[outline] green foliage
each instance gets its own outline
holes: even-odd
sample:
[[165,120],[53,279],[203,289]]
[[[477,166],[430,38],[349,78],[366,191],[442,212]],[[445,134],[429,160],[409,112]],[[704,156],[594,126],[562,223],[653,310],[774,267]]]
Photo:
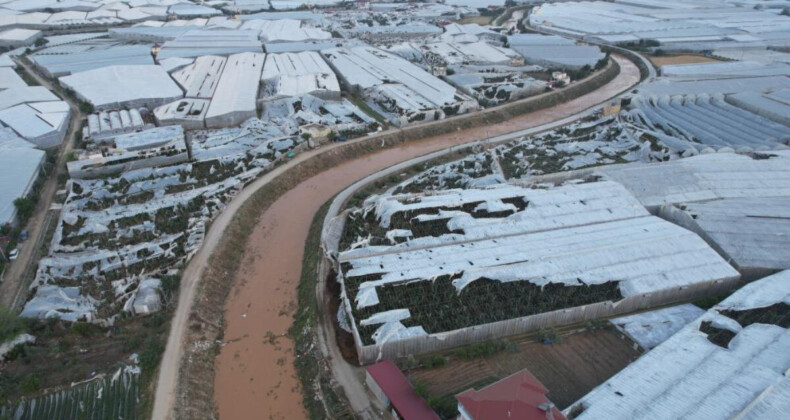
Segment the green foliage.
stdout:
[[422,360],[422,366],[427,369],[439,368],[446,364],[446,360],[444,356],[438,355],[434,355],[426,358]]
[[21,333],[25,331],[25,322],[16,313],[4,307],[0,307],[0,343],[12,339]]
[[559,343],[562,341],[562,337],[555,328],[541,328],[538,332],[538,336],[541,341],[548,343],[548,342],[555,343]]
[[418,379],[414,384],[413,387],[414,392],[421,397],[421,398],[426,399],[430,396],[428,392],[427,387],[424,381]]
[[84,322],[76,322],[70,328],[72,332],[83,337],[87,337],[91,335],[95,332],[99,330],[98,326],[90,323]]
[[707,297],[698,299],[692,302],[696,306],[704,310],[710,309],[711,308],[729,296],[729,292],[724,294],[721,294]]
[[14,361],[19,360],[26,364],[30,364],[30,356],[28,353],[28,348],[26,344],[22,343],[15,346],[5,355],[5,360],[10,361]]
[[178,274],[173,276],[165,276],[161,277],[161,284],[163,296],[165,301],[169,301],[173,299],[177,299],[178,291],[179,290],[181,277]]
[[[129,372],[124,372],[115,381],[112,374],[64,390],[36,397],[15,402],[10,402],[1,409],[7,413],[12,410],[17,413],[14,418],[20,420],[93,420],[116,419],[136,419],[138,415],[139,391],[139,379],[137,374]],[[30,386],[28,393],[40,389],[42,382],[35,374],[23,380],[22,386]],[[0,373],[0,387],[4,387],[7,380],[4,374]]]
[[35,208],[35,202],[32,198],[26,197],[22,197],[14,200],[14,205],[20,218],[24,220],[28,219],[32,214]]
[[151,374],[157,367],[160,359],[164,351],[165,347],[163,340],[158,337],[150,337],[146,342],[143,350],[139,355],[139,365],[144,373]]
[[37,47],[41,47],[45,45],[49,42],[47,39],[43,38],[39,38],[35,41],[34,45]]
[[[617,280],[593,285],[573,286],[551,283],[541,287],[527,280],[504,282],[482,278],[471,283],[459,294],[451,282],[457,276],[441,276],[432,281],[417,281],[406,284],[386,285],[377,288],[379,304],[363,308],[353,307],[354,319],[366,319],[376,313],[395,309],[408,308],[411,314],[406,326],[420,325],[430,334],[454,330],[532,315],[599,302],[618,301],[621,297]],[[350,299],[354,299],[362,282],[377,280],[377,275],[346,277],[346,289]],[[372,336],[377,326],[357,326],[364,344],[373,344]],[[343,263],[342,268],[345,273],[350,265]]]
[[94,113],[94,109],[93,105],[87,102],[81,101],[80,100],[79,106],[80,113],[87,114],[85,115]]
[[429,397],[426,401],[431,408],[433,410],[443,419],[455,419],[458,414],[457,407],[457,400],[452,396],[445,396],[443,397]]
[[38,391],[41,387],[41,379],[35,373],[26,377],[23,381],[20,386],[21,391],[28,394]]
[[410,370],[419,367],[419,363],[416,358],[412,355],[408,355],[407,357],[401,360],[399,364],[401,369],[404,370]]
[[487,357],[505,350],[510,351],[518,351],[518,344],[509,342],[508,340],[503,339],[501,340],[495,340],[467,345],[456,350],[454,354],[459,357],[468,360]]

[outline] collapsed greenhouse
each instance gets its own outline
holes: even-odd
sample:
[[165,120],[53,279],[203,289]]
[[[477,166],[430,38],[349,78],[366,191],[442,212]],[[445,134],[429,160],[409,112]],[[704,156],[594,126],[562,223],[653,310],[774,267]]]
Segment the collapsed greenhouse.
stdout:
[[772,419],[787,418],[790,411],[790,379],[787,373],[790,368],[790,315],[790,271],[784,271],[745,286],[684,327],[680,331],[572,405],[565,410],[566,416],[580,420],[610,418],[645,419],[666,418],[691,418],[714,419],[730,418],[753,419]]
[[336,258],[343,307],[362,363],[434,351],[554,326],[565,325],[708,295],[734,287],[740,275],[696,234],[653,216],[620,183],[591,181],[539,188],[503,186],[371,197],[359,208],[351,209],[334,220],[344,224]]

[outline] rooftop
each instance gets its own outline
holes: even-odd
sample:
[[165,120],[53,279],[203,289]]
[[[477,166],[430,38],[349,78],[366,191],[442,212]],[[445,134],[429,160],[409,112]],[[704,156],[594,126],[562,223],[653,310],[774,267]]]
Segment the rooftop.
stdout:
[[397,367],[389,360],[384,360],[366,367],[367,372],[375,381],[388,398],[395,409],[404,420],[424,420],[439,419],[435,412],[433,412],[424,400],[418,396],[407,379]]
[[80,96],[98,108],[105,107],[118,107],[124,104],[151,100],[154,104],[162,100],[170,100],[183,96],[183,92],[162,67],[155,65],[117,65],[81,72],[59,78],[60,82],[73,90]]
[[548,419],[561,420],[566,419],[559,410],[547,397],[548,390],[528,370],[524,369],[480,390],[471,389],[455,396],[459,403],[472,420],[544,420]]
[[786,418],[790,415],[790,378],[786,375],[790,366],[790,322],[790,271],[785,271],[748,284],[686,326],[666,341],[649,352],[565,410],[565,414],[581,411],[575,418],[579,420],[618,418],[638,419],[675,418],[719,419],[736,417],[745,419]]

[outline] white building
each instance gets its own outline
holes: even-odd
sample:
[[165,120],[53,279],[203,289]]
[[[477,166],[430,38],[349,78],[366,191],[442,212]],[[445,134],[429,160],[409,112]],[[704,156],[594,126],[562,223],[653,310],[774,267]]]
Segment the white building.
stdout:
[[29,143],[16,136],[13,132],[7,129],[0,129],[0,226],[14,223],[17,212],[13,201],[18,198],[27,197],[31,192],[46,156],[44,152],[35,148]]
[[225,64],[227,58],[209,55],[199,57],[191,64],[183,68],[172,73],[172,77],[185,90],[185,97],[190,98],[196,98],[209,99],[213,96]]
[[204,55],[226,55],[244,52],[263,52],[263,48],[258,36],[258,31],[247,30],[196,29],[187,32],[170,41],[165,42],[157,55],[158,60],[173,57],[196,57]]
[[335,74],[319,53],[310,51],[298,53],[267,54],[262,74],[262,97],[266,100],[275,99],[286,96],[298,96],[309,94],[326,99],[338,99],[340,95],[340,87]]
[[64,86],[73,90],[79,98],[91,104],[98,110],[129,107],[147,107],[151,108],[183,97],[183,92],[164,69],[155,65],[116,65],[72,74],[59,79]]
[[261,53],[242,53],[229,56],[225,68],[219,81],[213,98],[206,114],[206,127],[220,127],[236,125],[250,118],[257,116],[257,96],[265,55]]
[[385,116],[394,124],[400,126],[415,122],[442,118],[446,115],[462,114],[478,107],[476,100],[457,92],[454,87],[413,64],[397,56],[372,47],[356,47],[352,48],[339,48],[321,51],[348,89],[364,94],[372,107]]
[[57,146],[61,144],[68,130],[70,111],[68,104],[63,101],[51,101],[49,102],[34,102],[23,104],[0,110],[0,122],[11,128],[21,136],[41,148],[47,148]]
[[198,129],[205,128],[205,118],[211,101],[207,99],[202,99],[184,98],[158,107],[154,110],[154,114],[157,124],[162,125],[180,125],[187,129]]
[[37,39],[41,38],[43,34],[38,30],[16,28],[0,32],[0,47],[16,48],[33,45]]

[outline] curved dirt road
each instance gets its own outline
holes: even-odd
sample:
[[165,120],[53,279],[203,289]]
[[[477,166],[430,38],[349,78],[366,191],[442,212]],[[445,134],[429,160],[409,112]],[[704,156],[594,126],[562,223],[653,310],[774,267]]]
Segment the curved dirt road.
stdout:
[[[291,324],[296,303],[296,288],[300,275],[304,241],[314,212],[333,195],[355,181],[390,165],[440,149],[482,138],[514,132],[571,116],[611,98],[639,82],[640,75],[635,65],[622,57],[615,56],[622,71],[617,78],[594,92],[555,107],[518,117],[503,123],[415,141],[340,165],[305,181],[279,199],[263,214],[250,239],[244,259],[250,263],[238,276],[226,306],[226,344],[217,360],[215,399],[222,419],[267,418],[303,418],[299,380],[294,376],[292,342],[283,336]],[[204,271],[206,263],[234,214],[255,191],[299,163],[342,144],[337,144],[301,154],[291,161],[264,175],[242,191],[214,221],[204,240],[203,245],[187,266],[183,274],[178,306],[160,367],[152,417],[157,420],[171,418],[175,400],[179,363],[183,350],[183,339],[197,288],[197,283]]]
[[[405,143],[400,147],[381,151],[331,168],[303,182],[280,198],[261,216],[246,248],[244,259],[246,266],[239,274],[226,306],[225,346],[218,357],[215,381],[215,396],[221,419],[265,418],[276,419],[304,418],[298,381],[293,366],[293,343],[284,335],[291,325],[296,307],[296,288],[299,282],[304,245],[312,218],[323,203],[355,181],[397,163],[454,145],[534,127],[574,115],[611,98],[639,82],[639,71],[633,63],[620,57],[615,57],[621,67],[621,74],[613,81],[594,92],[558,106],[515,118],[500,124],[476,128]],[[232,214],[229,208],[223,215]],[[254,186],[244,191],[254,191]]]

